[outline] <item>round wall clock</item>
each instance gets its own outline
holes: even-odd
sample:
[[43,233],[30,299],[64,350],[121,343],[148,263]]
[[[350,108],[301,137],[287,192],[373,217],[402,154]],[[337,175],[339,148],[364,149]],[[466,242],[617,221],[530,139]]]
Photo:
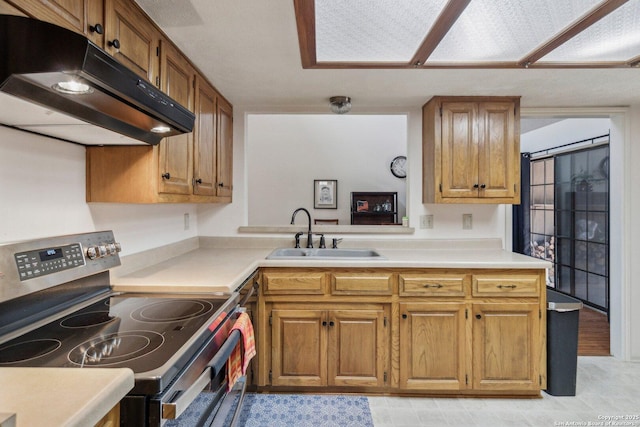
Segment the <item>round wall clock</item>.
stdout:
[[395,176],[399,178],[406,178],[406,156],[397,156],[391,161],[390,167],[391,173]]

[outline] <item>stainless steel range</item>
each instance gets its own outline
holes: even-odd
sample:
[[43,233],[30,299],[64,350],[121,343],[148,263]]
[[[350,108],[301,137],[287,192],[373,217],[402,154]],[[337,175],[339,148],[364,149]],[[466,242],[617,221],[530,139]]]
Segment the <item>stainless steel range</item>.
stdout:
[[209,410],[227,406],[220,402],[230,396],[226,394],[225,362],[240,338],[238,331],[229,333],[243,303],[250,294],[243,287],[253,290],[250,283],[242,286],[235,292],[202,295],[192,294],[149,294],[115,293],[110,288],[109,269],[120,265],[120,248],[111,231],[106,231],[43,239],[0,246],[0,367],[64,367],[86,369],[94,367],[125,367],[134,370],[135,388],[121,401],[121,424],[127,426],[159,426],[178,417],[205,387],[216,391]]

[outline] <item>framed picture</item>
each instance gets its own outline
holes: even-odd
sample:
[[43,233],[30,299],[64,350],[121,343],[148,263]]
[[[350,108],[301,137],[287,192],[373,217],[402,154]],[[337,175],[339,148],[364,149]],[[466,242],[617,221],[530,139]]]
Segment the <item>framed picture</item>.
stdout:
[[337,209],[337,180],[314,180],[314,209]]

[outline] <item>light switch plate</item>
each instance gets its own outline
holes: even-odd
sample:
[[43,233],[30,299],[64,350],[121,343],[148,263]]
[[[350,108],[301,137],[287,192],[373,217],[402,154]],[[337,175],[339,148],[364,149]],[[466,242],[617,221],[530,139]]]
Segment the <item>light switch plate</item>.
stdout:
[[472,214],[463,214],[462,217],[462,228],[465,229],[472,229]]
[[420,218],[420,228],[423,229],[432,229],[433,227],[433,214],[430,214],[426,215],[421,215]]

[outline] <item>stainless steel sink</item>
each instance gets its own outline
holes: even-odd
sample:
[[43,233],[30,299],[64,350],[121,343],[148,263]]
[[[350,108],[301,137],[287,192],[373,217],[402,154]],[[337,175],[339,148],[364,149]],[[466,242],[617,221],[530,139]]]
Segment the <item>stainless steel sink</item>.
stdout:
[[386,259],[376,251],[372,249],[361,248],[345,249],[331,249],[309,248],[277,248],[268,255],[265,259],[298,259],[305,258],[328,259]]

